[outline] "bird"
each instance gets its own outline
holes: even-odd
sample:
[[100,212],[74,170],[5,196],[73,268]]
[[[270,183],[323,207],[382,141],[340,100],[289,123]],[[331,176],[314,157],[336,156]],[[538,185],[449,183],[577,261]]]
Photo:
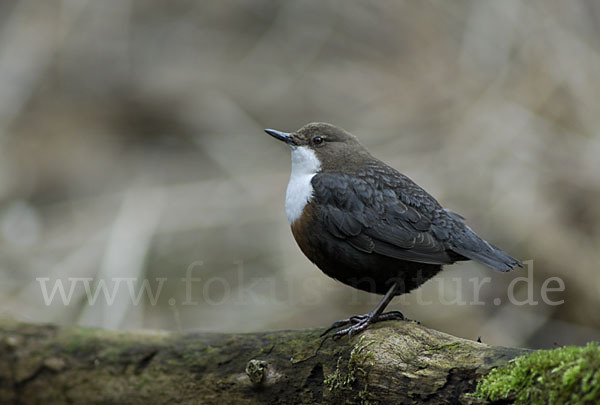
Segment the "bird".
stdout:
[[500,272],[508,272],[522,263],[480,237],[466,224],[464,217],[441,206],[437,200],[408,177],[371,155],[355,136],[345,130],[328,123],[310,123],[291,133],[265,128],[266,133],[288,145],[291,150],[291,173],[285,196],[285,210],[294,239],[305,256],[327,275],[354,288],[384,296],[371,312],[336,321],[322,335],[335,330],[332,337],[352,336],[362,332],[375,322],[406,319],[400,311],[383,312],[394,297],[412,291],[440,272],[443,266],[460,261],[472,260]]

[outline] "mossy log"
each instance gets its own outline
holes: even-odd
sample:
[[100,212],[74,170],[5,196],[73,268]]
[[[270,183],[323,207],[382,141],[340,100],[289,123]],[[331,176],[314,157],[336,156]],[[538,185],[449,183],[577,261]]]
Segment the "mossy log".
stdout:
[[411,322],[388,322],[377,324],[358,336],[333,341],[320,338],[321,329],[233,334],[200,333],[118,332],[93,329],[24,324],[3,320],[0,324],[0,403],[28,404],[161,403],[239,404],[292,403],[398,403],[409,404],[466,403],[475,401],[463,394],[474,390],[478,377],[526,352],[522,349],[496,347],[448,335]]

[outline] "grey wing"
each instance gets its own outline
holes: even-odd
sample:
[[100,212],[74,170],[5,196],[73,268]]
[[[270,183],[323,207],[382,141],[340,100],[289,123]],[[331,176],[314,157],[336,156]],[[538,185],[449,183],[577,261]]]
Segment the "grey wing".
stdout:
[[345,241],[356,249],[368,253],[373,253],[397,259],[432,264],[449,264],[455,261],[448,253],[443,243],[438,240],[432,231],[432,225],[430,219],[416,208],[400,200],[395,191],[380,184],[373,184],[362,178],[340,173],[322,173],[313,177],[312,181],[315,197],[319,205],[321,217],[328,231],[334,236]]
[[481,238],[465,224],[465,218],[458,214],[444,208],[430,195],[409,178],[386,165],[374,165],[366,169],[380,175],[379,178],[389,180],[385,187],[393,190],[399,200],[411,207],[430,221],[428,230],[438,243],[444,245],[446,253],[454,260],[474,260],[491,268],[503,272],[511,270],[516,266],[523,266],[519,261]]
[[438,242],[444,245],[446,252],[455,260],[466,260],[471,259],[498,271],[504,272],[512,270],[516,266],[522,266],[521,262],[484,240],[465,224],[465,218],[458,214],[442,207],[433,197],[407,177],[389,167],[379,165],[376,170],[382,170],[385,174],[384,178],[392,179],[393,184],[387,184],[388,188],[395,185],[398,198],[403,202],[412,207],[431,220],[429,229]]

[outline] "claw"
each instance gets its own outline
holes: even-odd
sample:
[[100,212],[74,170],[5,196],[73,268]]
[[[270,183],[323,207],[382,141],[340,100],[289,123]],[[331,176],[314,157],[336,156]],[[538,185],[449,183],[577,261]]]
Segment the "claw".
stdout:
[[371,318],[367,317],[358,322],[344,329],[336,331],[333,335],[333,340],[337,340],[346,335],[350,338],[355,335],[367,329],[372,322]]
[[383,321],[392,320],[404,320],[405,318],[400,311],[391,311],[386,313],[381,314],[375,319],[369,314],[355,315],[345,319],[334,322],[330,327],[321,334],[321,338],[333,330],[349,325],[349,327],[336,331],[332,336],[335,341],[345,335],[350,337],[367,329],[370,324]]
[[326,330],[320,335],[322,337],[326,335],[331,331],[345,326],[348,325],[352,325],[358,323],[363,320],[367,318],[368,318],[369,314],[363,314],[361,315],[355,315],[345,319],[336,321]]

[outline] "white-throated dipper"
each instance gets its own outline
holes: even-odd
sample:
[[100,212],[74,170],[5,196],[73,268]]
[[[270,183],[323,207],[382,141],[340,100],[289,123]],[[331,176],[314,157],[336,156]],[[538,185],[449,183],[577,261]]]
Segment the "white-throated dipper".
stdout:
[[266,128],[267,133],[291,146],[292,169],[285,200],[285,208],[294,238],[305,255],[327,275],[358,289],[385,296],[370,313],[335,322],[325,333],[333,329],[346,327],[335,332],[334,337],[354,334],[364,330],[373,322],[404,318],[399,311],[382,313],[393,297],[411,291],[441,271],[443,265],[465,260],[473,260],[497,271],[505,272],[522,265],[519,261],[482,239],[467,226],[463,217],[442,207],[433,197],[406,176],[372,156],[356,137],[342,129],[326,123],[309,123],[292,134]]

